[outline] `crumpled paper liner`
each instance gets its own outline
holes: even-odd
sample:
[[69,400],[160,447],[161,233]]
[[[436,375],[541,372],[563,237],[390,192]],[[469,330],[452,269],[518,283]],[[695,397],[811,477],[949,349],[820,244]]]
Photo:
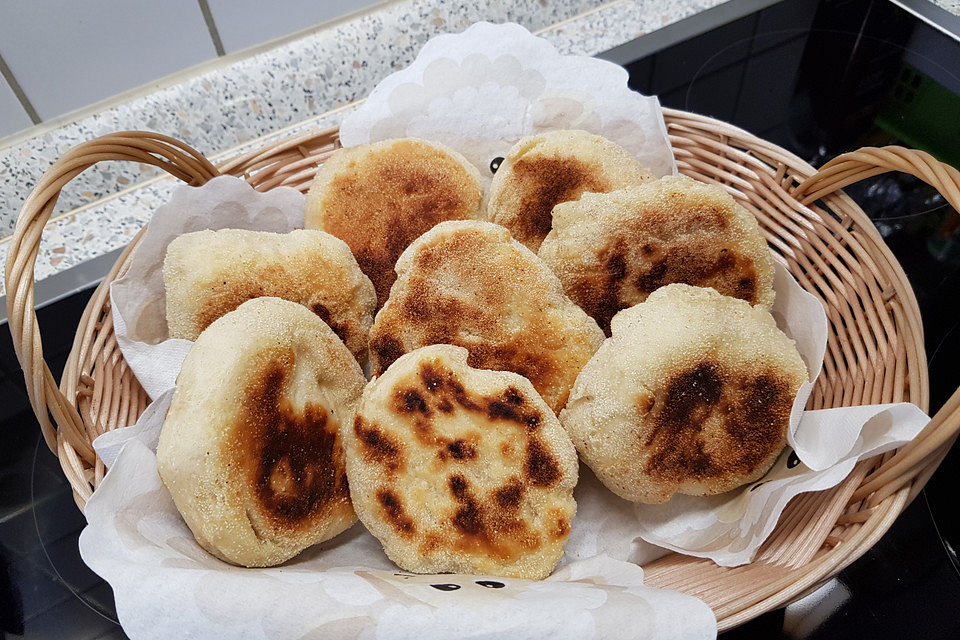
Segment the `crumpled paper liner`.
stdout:
[[584,129],[621,144],[657,177],[677,172],[658,98],[642,95],[627,88],[628,72],[615,63],[591,57],[560,54],[548,40],[534,36],[521,25],[479,22],[458,34],[439,35],[426,43],[411,65],[383,79],[361,106],[342,120],[340,128],[340,141],[345,147],[388,139],[412,136],[441,142],[457,150],[478,167],[482,176],[491,177],[490,161],[505,156],[510,147],[524,136],[559,129]]

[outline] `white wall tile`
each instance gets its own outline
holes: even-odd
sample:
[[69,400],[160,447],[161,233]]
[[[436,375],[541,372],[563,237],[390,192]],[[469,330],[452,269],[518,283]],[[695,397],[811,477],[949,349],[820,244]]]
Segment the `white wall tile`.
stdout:
[[225,50],[228,53],[301,30],[321,22],[333,19],[374,4],[381,4],[383,0],[276,0],[268,2],[261,0],[208,0],[210,8]]
[[80,1],[34,0],[29,2],[4,2],[0,19],[0,51],[41,118],[47,119],[100,100],[216,56],[215,50],[198,4],[196,0],[165,0],[161,2],[149,2],[145,0],[86,0]]
[[6,80],[0,77],[0,137],[8,135],[30,126],[32,123],[25,110],[23,109]]

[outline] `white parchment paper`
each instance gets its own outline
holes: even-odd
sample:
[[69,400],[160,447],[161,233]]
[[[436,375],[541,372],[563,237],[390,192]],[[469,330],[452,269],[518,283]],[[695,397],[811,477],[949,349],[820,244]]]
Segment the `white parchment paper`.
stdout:
[[[640,566],[591,553],[586,559],[567,562],[546,580],[537,582],[488,576],[414,575],[397,569],[384,554],[378,541],[358,524],[331,541],[310,549],[281,567],[254,569],[235,568],[209,555],[198,546],[157,475],[155,454],[138,438],[128,440],[85,510],[89,523],[80,536],[80,551],[85,562],[113,586],[119,618],[127,634],[135,640],[181,638],[321,638],[434,639],[499,637],[581,639],[598,638],[703,639],[716,637],[714,614],[701,600],[680,593],[645,587]],[[169,403],[168,395],[156,401]]]
[[677,172],[658,99],[629,90],[627,71],[615,63],[585,56],[561,55],[549,41],[535,36],[518,24],[475,23],[461,33],[437,36],[426,43],[412,64],[381,81],[365,102],[341,122],[340,138],[344,147],[392,138],[412,136],[441,142],[459,151],[479,168],[483,176],[491,177],[490,161],[503,156],[520,137],[557,129],[583,129],[610,139],[627,149],[658,177]]

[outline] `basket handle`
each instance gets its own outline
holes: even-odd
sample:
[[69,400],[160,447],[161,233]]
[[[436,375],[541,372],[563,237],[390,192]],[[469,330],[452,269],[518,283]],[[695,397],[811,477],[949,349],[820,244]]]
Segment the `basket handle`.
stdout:
[[59,434],[85,461],[92,463],[96,456],[86,435],[82,420],[73,402],[60,391],[44,359],[41,338],[34,306],[34,269],[44,228],[51,216],[63,187],[77,175],[100,161],[117,160],[132,161],[159,167],[188,184],[200,185],[221,174],[209,160],[188,145],[164,135],[150,132],[128,131],[107,135],[79,145],[65,154],[46,171],[22,206],[10,244],[5,267],[6,301],[9,327],[17,357],[22,369],[31,406],[38,420],[47,445],[56,453],[58,432],[50,420],[50,415],[59,427]]
[[[960,212],[960,171],[938,160],[928,153],[898,146],[865,147],[857,151],[841,154],[824,165],[813,175],[801,181],[791,192],[801,204],[807,205],[848,185],[872,176],[891,171],[899,171],[913,175],[935,188],[956,211]],[[921,475],[927,466],[940,460],[955,439],[960,429],[960,389],[958,388],[915,439],[902,447],[891,457],[870,474],[853,496],[854,500],[863,499],[881,488],[887,494],[898,489]],[[925,482],[930,474],[924,474],[920,482]],[[914,487],[914,493],[922,487]]]

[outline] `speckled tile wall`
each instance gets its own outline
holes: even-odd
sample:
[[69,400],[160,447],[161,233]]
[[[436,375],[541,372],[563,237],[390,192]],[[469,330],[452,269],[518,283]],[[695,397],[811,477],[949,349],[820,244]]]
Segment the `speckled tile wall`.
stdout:
[[933,3],[938,6],[955,15],[960,16],[960,1],[956,0],[932,0]]

